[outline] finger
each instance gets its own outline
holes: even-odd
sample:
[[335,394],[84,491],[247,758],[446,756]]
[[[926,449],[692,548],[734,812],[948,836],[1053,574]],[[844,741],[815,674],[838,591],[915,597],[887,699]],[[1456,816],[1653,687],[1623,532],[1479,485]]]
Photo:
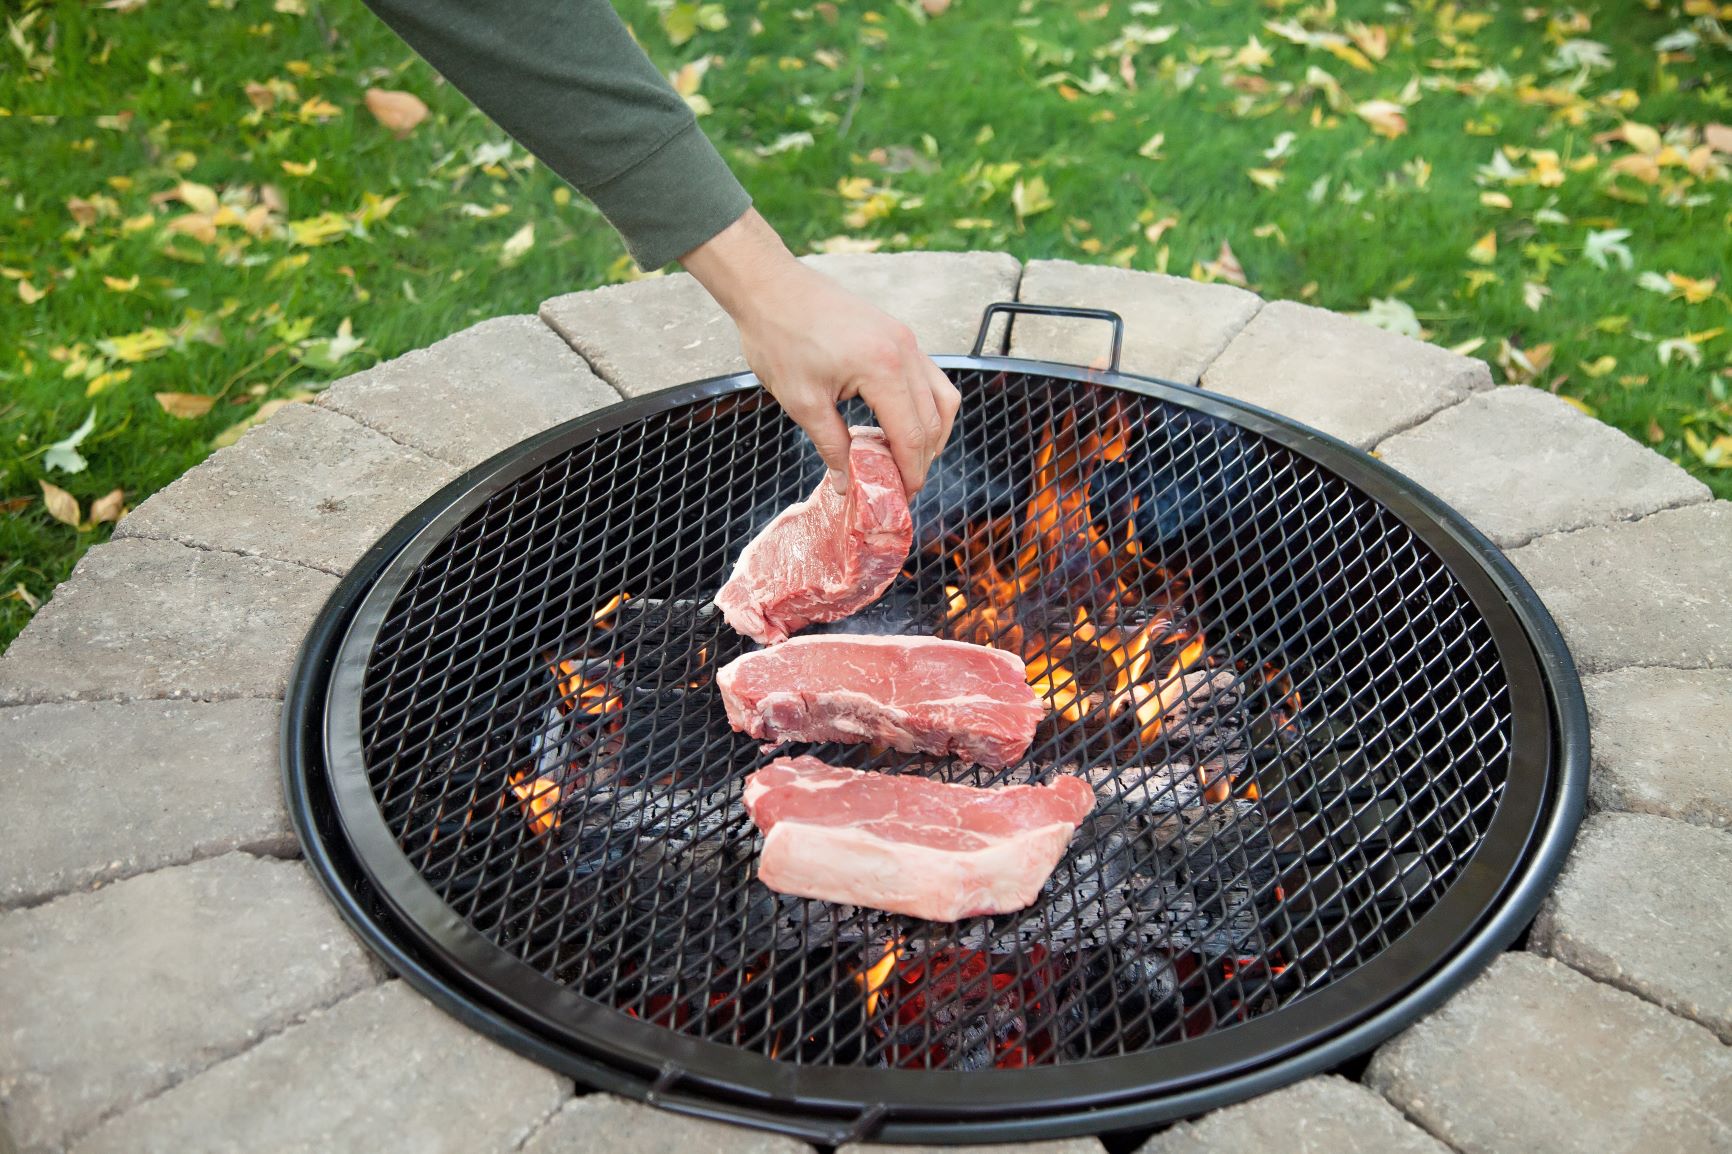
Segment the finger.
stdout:
[[943,371],[929,361],[928,364],[931,376],[931,390],[941,421],[941,429],[934,456],[943,451],[949,440],[961,405],[961,393]]
[[924,434],[925,461],[922,470],[922,480],[941,447],[944,421],[938,408],[928,373],[934,368],[930,360],[916,350],[905,359],[906,378]]
[[788,415],[805,431],[827,468],[845,481],[849,474],[849,459],[851,440],[847,425],[836,407],[821,398],[787,406]]
[[925,428],[916,405],[914,393],[899,373],[891,372],[878,375],[860,387],[860,394],[872,410],[887,438],[907,492],[912,496],[921,487],[929,459]]

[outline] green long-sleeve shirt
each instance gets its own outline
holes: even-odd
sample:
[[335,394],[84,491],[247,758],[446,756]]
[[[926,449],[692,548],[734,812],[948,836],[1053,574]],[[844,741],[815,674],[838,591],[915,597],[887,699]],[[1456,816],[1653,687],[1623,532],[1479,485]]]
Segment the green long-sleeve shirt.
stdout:
[[639,266],[657,269],[708,240],[745,212],[752,201],[697,124],[692,112],[643,53],[607,0],[365,0],[366,4],[480,110],[599,208],[623,237]]

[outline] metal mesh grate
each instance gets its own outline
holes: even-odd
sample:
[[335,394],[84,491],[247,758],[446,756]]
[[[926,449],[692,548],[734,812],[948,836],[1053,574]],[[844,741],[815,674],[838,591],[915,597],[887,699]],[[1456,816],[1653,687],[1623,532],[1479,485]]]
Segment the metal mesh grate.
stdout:
[[1241,427],[1144,395],[1037,374],[958,371],[967,404],[955,437],[916,503],[917,544],[901,579],[849,629],[952,635],[1019,651],[1054,709],[1022,764],[996,774],[834,745],[809,748],[831,762],[988,784],[1082,774],[1100,799],[1039,901],[1022,913],[945,925],[772,894],[752,877],[758,838],[739,801],[742,779],[772,756],[728,728],[711,674],[745,647],[706,605],[750,533],[813,486],[823,470],[798,432],[759,394],[732,394],[604,431],[495,494],[430,554],[401,590],[375,640],[362,698],[363,753],[379,809],[409,860],[468,925],[548,978],[629,1016],[796,1064],[968,1069],[1066,1063],[1163,1047],[1269,1013],[1343,977],[1408,931],[1454,881],[1489,826],[1509,767],[1509,692],[1485,623],[1445,565],[1388,510],[1317,465]]

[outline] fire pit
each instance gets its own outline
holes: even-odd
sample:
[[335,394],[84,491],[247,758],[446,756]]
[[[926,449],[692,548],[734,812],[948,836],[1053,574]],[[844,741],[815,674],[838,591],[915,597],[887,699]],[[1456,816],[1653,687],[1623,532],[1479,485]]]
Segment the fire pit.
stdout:
[[[1250,1095],[1365,1051],[1467,980],[1530,920],[1572,836],[1585,794],[1586,722],[1574,669],[1547,614],[1509,564],[1453,512],[1372,460],[1315,432],[1234,400],[1119,372],[1116,315],[1018,304],[990,308],[972,356],[937,358],[965,395],[964,419],[915,504],[916,549],[883,600],[832,631],[942,635],[1015,651],[1051,710],[1025,760],[997,774],[865,747],[801,747],[833,763],[989,785],[1077,775],[1094,785],[1099,802],[1037,902],[1021,913],[945,925],[774,894],[753,878],[758,838],[739,801],[742,780],[771,756],[727,727],[712,674],[747,646],[708,604],[745,539],[823,474],[816,454],[746,373],[615,406],[527,441],[453,483],[390,533],[345,579],[304,648],[284,720],[290,796],[307,854],[350,921],[397,971],[474,1026],[583,1081],[705,1116],[731,1118],[830,1143],[865,1137],[912,1141],[1051,1136],[1147,1124]],[[998,311],[1099,317],[1114,326],[1106,370],[980,355]]]

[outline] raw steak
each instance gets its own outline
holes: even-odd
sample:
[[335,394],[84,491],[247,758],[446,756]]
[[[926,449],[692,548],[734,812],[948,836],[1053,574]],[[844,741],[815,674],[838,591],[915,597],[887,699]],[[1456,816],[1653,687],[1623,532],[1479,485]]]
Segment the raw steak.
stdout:
[[775,644],[811,622],[843,619],[876,600],[894,579],[909,554],[913,529],[908,498],[884,433],[873,427],[853,427],[850,454],[850,478],[846,492],[827,477],[810,497],[782,511],[747,545],[714,601],[731,627],[762,644]]
[[721,669],[716,678],[732,727],[768,742],[800,741],[877,742],[907,753],[953,754],[965,761],[1001,768],[1024,755],[1045,712],[1042,700],[1026,682],[1024,662],[1011,653],[962,642],[926,637],[878,637],[835,634],[796,638],[770,649],[744,654]]
[[832,767],[812,757],[778,758],[747,778],[743,799],[753,822],[766,834],[757,874],[764,884],[780,892],[941,921],[1016,911],[1032,903],[1063,855],[1075,828],[1092,809],[1096,798],[1087,783],[1064,775],[1049,785],[1022,785],[990,789]]

